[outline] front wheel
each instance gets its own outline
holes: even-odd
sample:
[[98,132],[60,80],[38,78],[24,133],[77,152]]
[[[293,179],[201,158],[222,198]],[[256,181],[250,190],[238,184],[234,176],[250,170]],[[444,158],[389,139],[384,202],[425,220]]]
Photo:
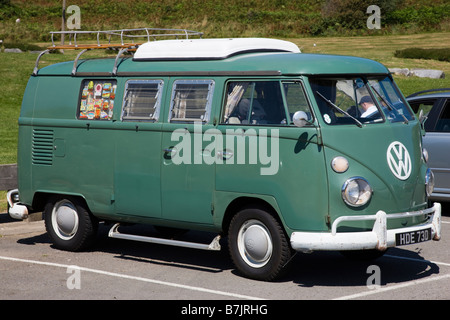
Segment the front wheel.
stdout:
[[291,258],[291,249],[283,229],[278,221],[269,213],[263,209],[255,208],[248,208],[237,213],[233,218],[230,224],[228,238],[229,248],[231,257],[238,271],[247,277],[258,280],[271,281],[277,278],[286,270],[286,266]]
[[97,219],[91,215],[89,211],[83,202],[76,198],[68,197],[53,197],[47,202],[44,213],[46,229],[56,248],[69,251],[80,251],[85,249],[91,245],[94,241],[97,233],[98,225]]

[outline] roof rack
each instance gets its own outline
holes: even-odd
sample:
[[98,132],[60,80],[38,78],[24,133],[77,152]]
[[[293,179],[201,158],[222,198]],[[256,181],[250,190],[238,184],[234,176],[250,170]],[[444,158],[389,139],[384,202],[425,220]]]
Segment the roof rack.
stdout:
[[[71,75],[75,75],[78,62],[81,55],[87,51],[94,49],[119,49],[113,71],[113,76],[117,70],[117,62],[120,56],[126,52],[132,52],[136,50],[138,46],[145,42],[149,42],[153,40],[168,39],[190,39],[190,37],[202,37],[204,33],[185,29],[142,28],[135,29],[128,29],[97,31],[60,31],[50,32],[52,45],[44,51],[40,53],[36,61],[32,75],[36,76],[38,72],[38,67],[40,59],[43,55],[54,50],[82,50],[77,56],[74,62],[74,66]],[[96,36],[96,43],[78,43],[81,36],[89,37]],[[58,35],[62,40],[67,34],[69,37],[69,44],[56,45]]]

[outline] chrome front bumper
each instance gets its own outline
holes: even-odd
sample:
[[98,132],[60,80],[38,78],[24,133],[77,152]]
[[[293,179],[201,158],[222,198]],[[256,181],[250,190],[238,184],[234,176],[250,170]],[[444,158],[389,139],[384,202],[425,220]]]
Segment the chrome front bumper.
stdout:
[[[418,211],[392,214],[387,214],[383,211],[379,211],[374,215],[346,216],[340,217],[333,222],[331,232],[293,232],[290,239],[291,245],[294,250],[304,252],[324,250],[365,250],[376,249],[382,251],[390,247],[396,246],[396,234],[425,230],[431,228],[431,236],[432,240],[440,240],[441,234],[441,203],[434,203],[433,207],[423,210]],[[387,220],[392,219],[407,218],[422,215],[432,215],[426,223],[409,227],[387,230]],[[372,230],[364,232],[337,232],[338,225],[344,221],[362,221],[365,220],[375,220]]]

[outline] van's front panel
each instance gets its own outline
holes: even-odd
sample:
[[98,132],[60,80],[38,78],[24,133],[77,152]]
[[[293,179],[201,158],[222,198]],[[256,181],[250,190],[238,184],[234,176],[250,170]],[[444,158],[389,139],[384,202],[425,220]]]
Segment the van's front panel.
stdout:
[[[331,166],[335,157],[344,157],[348,162],[348,169],[344,172],[329,171],[330,205],[330,216],[333,220],[345,211],[350,209],[361,213],[369,213],[382,208],[388,213],[412,210],[426,206],[425,181],[425,165],[422,155],[420,129],[420,125],[389,78],[381,76],[367,78],[359,76],[337,78],[329,77],[325,78],[317,77],[310,78],[311,89],[321,114],[321,129],[327,162]],[[342,202],[342,189],[346,180],[354,176],[366,179],[374,195],[365,204]],[[417,186],[421,189],[418,193]]]
[[398,236],[410,235],[415,232],[423,233],[422,240],[440,239],[440,205],[431,209],[427,208],[427,194],[432,183],[432,173],[427,169],[422,150],[420,124],[389,77],[381,76],[317,77],[310,77],[310,92],[315,98],[315,104],[320,114],[320,130],[322,136],[328,176],[329,202],[329,212],[328,221],[332,233],[324,235],[296,233],[291,240],[297,249],[334,250],[376,249],[383,250],[388,246],[399,245]]
[[[425,189],[425,178],[426,170],[422,158],[422,153],[420,147],[419,125],[416,121],[407,125],[401,123],[392,125],[380,124],[359,129],[345,126],[337,127],[331,131],[326,127],[322,129],[326,159],[326,164],[329,168],[330,212],[330,217],[333,221],[340,216],[350,214],[350,215],[373,214],[382,209],[387,213],[406,212],[425,208],[427,204]],[[344,201],[342,194],[345,182],[353,177],[360,177],[366,179],[372,190],[372,194],[368,203],[361,206],[355,206]],[[348,162],[348,169],[344,172],[337,172],[332,169],[333,160],[338,157],[344,157]],[[390,226],[412,225],[423,221],[423,217],[416,217],[411,220],[405,218],[398,221],[389,221]],[[397,175],[397,170],[403,175],[409,173],[409,177],[402,181]],[[366,222],[364,227],[371,229],[374,224],[370,222]],[[401,155],[396,159],[395,147]],[[397,164],[392,162],[396,160]]]

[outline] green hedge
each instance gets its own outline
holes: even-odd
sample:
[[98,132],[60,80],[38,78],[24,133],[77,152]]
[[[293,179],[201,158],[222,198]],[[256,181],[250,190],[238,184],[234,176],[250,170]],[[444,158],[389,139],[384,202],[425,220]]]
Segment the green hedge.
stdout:
[[450,62],[450,48],[429,49],[417,48],[406,48],[408,49],[399,50],[395,51],[394,56],[398,58],[424,59],[430,59],[442,61]]
[[28,43],[14,42],[9,42],[7,41],[3,43],[4,48],[18,48],[23,51],[42,51],[46,49],[40,46]]

